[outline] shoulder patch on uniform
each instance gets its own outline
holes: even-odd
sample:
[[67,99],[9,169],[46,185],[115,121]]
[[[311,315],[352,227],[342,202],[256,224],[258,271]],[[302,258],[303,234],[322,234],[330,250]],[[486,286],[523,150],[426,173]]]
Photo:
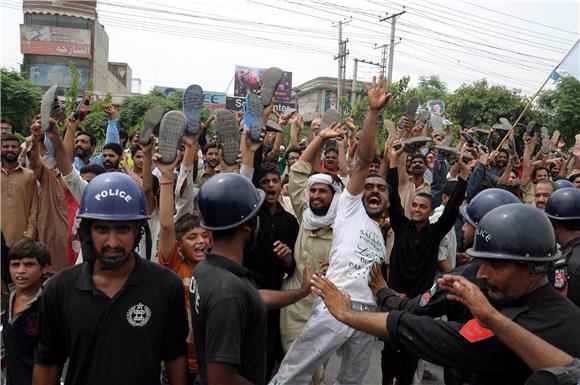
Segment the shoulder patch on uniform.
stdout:
[[424,307],[428,304],[431,297],[430,292],[425,292],[421,297],[419,305],[422,307]]
[[485,328],[478,324],[477,319],[471,319],[464,325],[460,331],[460,333],[465,339],[471,343],[473,343],[484,340],[495,335],[491,330]]
[[421,297],[419,305],[422,307],[425,307],[429,302],[431,297],[437,292],[438,288],[437,284],[435,284],[428,290],[430,291],[425,292]]

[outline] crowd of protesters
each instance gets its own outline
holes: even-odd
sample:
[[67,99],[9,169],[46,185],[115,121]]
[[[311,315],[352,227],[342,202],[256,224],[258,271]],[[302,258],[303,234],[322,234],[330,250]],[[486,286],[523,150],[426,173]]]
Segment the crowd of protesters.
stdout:
[[[325,365],[336,351],[342,357],[335,384],[363,384],[369,366],[380,365],[384,384],[417,384],[433,375],[425,370],[425,361],[444,366],[445,384],[576,384],[580,377],[580,336],[575,332],[580,318],[580,137],[572,144],[530,121],[519,138],[506,118],[490,128],[463,128],[455,140],[447,117],[411,99],[399,122],[381,122],[389,132],[384,144],[377,133],[382,108],[390,101],[383,75],[366,86],[368,109],[362,127],[332,107],[307,123],[295,108],[273,112],[273,98],[282,70],[267,69],[260,91],[248,94],[243,112],[218,109],[204,123],[201,118],[203,92],[198,85],[186,88],[182,113],[153,106],[146,114],[139,132],[129,136],[116,119],[117,108],[107,103],[103,108],[109,117],[105,141],[99,153],[94,133],[78,129],[88,111],[83,105],[66,117],[55,101],[56,87],[48,90],[23,142],[15,135],[12,123],[2,118],[1,148],[2,316],[3,371],[6,384],[191,384],[325,384]],[[380,363],[371,359],[377,335],[384,343]]]

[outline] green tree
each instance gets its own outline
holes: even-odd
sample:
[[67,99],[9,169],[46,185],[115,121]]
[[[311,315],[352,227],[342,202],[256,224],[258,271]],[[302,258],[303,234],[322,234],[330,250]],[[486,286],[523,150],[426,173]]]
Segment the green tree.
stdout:
[[42,95],[42,90],[38,87],[33,85],[29,80],[25,80],[20,73],[2,67],[0,74],[1,80],[1,113],[2,117],[10,120],[15,123],[15,131],[23,133],[26,129],[39,108]]
[[423,76],[419,77],[419,83],[416,89],[418,98],[419,97],[421,104],[433,99],[440,99],[444,100],[448,97],[447,87],[445,83],[436,75],[429,76]]
[[79,90],[80,78],[80,74],[77,68],[75,63],[73,61],[69,61],[68,65],[70,78],[71,78],[71,84],[69,88],[64,90],[65,103],[64,107],[66,116],[68,116],[76,110],[78,103]]
[[462,127],[489,127],[496,123],[500,117],[505,117],[512,122],[516,120],[525,106],[527,101],[517,90],[511,90],[503,86],[489,86],[487,80],[483,79],[470,84],[464,84],[457,89],[448,99],[447,106],[447,110],[451,117],[453,122],[458,124]]
[[168,110],[182,110],[182,92],[175,92],[168,96],[156,91],[152,91],[148,94],[144,95],[139,95],[126,98],[123,104],[122,109],[119,114],[119,124],[123,127],[127,129],[130,134],[137,132],[140,128],[143,122],[143,118],[148,110],[155,106],[160,106]]
[[557,83],[555,89],[542,93],[539,98],[538,103],[539,109],[549,118],[546,124],[551,131],[559,130],[561,135],[569,146],[574,144],[574,135],[580,133],[580,81],[571,76],[561,78]]

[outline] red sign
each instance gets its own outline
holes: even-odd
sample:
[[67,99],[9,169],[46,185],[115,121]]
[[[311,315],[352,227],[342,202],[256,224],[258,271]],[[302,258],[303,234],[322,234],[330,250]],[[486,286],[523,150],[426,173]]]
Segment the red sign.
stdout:
[[20,25],[21,45],[21,52],[24,54],[32,54],[69,57],[91,58],[91,34],[89,30],[33,25]]

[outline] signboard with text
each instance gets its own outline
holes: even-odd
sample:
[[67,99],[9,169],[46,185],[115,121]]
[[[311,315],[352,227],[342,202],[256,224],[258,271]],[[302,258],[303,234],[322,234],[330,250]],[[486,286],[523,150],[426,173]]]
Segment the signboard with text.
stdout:
[[226,93],[220,92],[204,91],[203,96],[203,107],[208,108],[215,108],[213,109],[222,108],[226,108]]
[[90,30],[35,25],[20,25],[21,51],[24,54],[31,54],[57,56],[86,58],[91,59],[91,34]]
[[[242,110],[244,106],[246,98],[242,97],[235,97],[227,96],[226,101],[226,109],[236,111]],[[281,113],[288,108],[295,108],[295,103],[291,103],[281,102],[274,101],[274,111]]]
[[[266,69],[236,65],[235,70],[234,96],[246,98],[247,93],[260,89],[263,75]],[[292,73],[284,71],[282,79],[275,93],[274,100],[281,102],[291,102],[292,82]]]

